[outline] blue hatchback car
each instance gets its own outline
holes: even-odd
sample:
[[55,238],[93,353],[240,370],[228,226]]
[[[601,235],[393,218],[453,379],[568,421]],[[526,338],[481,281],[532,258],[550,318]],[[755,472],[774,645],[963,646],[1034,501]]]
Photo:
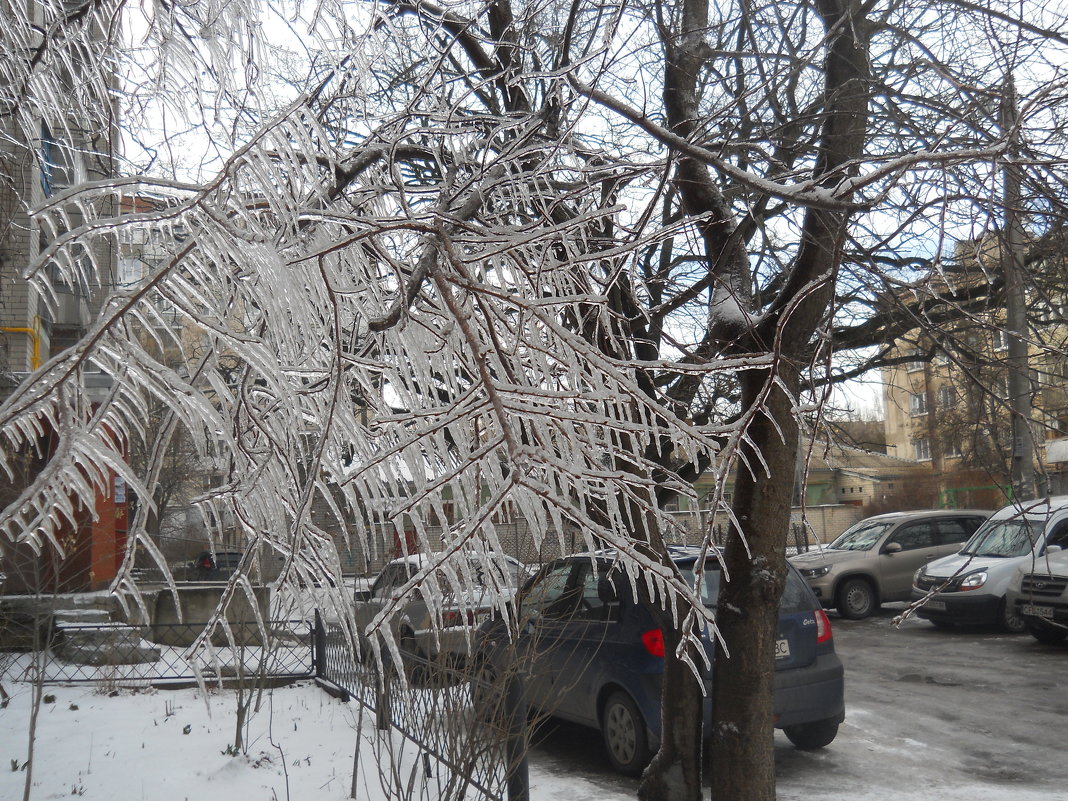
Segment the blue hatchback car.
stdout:
[[[516,665],[524,679],[527,701],[543,712],[601,730],[610,761],[618,771],[633,775],[640,773],[651,758],[660,733],[661,678],[663,670],[664,641],[648,610],[637,602],[612,550],[564,557],[543,567],[527,584],[518,597],[518,633],[509,638],[507,623],[497,618],[480,628],[479,668],[482,678],[504,675]],[[776,648],[775,723],[799,749],[816,749],[831,743],[844,716],[843,666],[834,649],[830,623],[818,600],[794,568],[789,567],[780,612]],[[715,606],[720,576],[718,560],[708,557],[705,566],[703,596],[706,605]],[[697,548],[673,548],[673,560],[692,580]],[[705,709],[706,733],[711,714],[710,694],[706,694]],[[706,633],[706,649],[713,647]]]

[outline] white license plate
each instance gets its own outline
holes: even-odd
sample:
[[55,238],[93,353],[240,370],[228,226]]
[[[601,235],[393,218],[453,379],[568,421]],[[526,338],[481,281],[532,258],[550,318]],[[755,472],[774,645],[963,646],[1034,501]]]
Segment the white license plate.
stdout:
[[925,607],[932,611],[946,611],[946,603],[943,601],[934,600],[926,601]]
[[775,659],[784,659],[790,657],[790,647],[788,639],[780,639],[776,641],[775,648]]
[[1020,613],[1023,615],[1049,619],[1053,618],[1054,608],[1047,606],[1038,606],[1030,604],[1024,604],[1020,606]]

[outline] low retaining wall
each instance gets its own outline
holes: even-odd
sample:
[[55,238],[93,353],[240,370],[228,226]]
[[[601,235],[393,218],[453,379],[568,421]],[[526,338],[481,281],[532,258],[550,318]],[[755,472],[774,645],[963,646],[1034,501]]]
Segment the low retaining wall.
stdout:
[[[208,622],[215,614],[227,584],[201,584],[196,585],[179,585],[177,591],[177,604],[174,594],[168,589],[159,590],[150,606],[153,625],[160,626],[182,622],[190,627],[158,628],[160,639],[153,640],[161,644],[176,646],[189,646],[199,633],[198,629]],[[260,645],[260,635],[254,622],[258,618],[249,597],[244,591],[238,588],[229,600],[224,611],[225,620],[229,623],[236,644],[247,645]],[[270,587],[258,586],[253,588],[253,598],[261,619],[267,620],[270,603]],[[217,645],[225,644],[227,639],[225,631],[218,626],[211,641]],[[182,616],[179,622],[179,608]]]

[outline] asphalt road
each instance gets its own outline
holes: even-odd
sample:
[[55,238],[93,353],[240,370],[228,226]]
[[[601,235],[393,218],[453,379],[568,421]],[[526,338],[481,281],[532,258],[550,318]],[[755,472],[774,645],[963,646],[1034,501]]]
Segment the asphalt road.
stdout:
[[[896,627],[892,621],[904,605],[893,605],[865,621],[844,621],[832,615],[836,646],[846,666],[846,719],[835,742],[821,752],[797,752],[780,732],[776,734],[776,770],[780,800],[830,801],[870,799],[912,801],[1068,801],[1068,645],[1043,646],[1026,635],[1008,635],[992,629],[937,630],[927,622],[911,619]],[[634,797],[636,781],[615,775],[608,767],[597,732],[552,720],[535,733],[532,763],[551,773],[580,775],[607,797]]]

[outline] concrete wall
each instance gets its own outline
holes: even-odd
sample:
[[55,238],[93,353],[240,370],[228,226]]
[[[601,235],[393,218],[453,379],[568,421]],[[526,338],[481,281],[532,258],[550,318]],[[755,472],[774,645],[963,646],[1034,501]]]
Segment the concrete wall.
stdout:
[[[179,586],[177,604],[173,593],[165,589],[158,591],[153,602],[149,604],[154,626],[148,638],[160,644],[176,646],[187,646],[191,644],[214,613],[226,588],[226,583]],[[230,624],[238,644],[253,645],[261,644],[255,621],[256,617],[249,599],[239,588],[230,599],[225,610],[225,618]],[[270,604],[270,588],[263,586],[253,588],[256,604],[263,620],[267,621]],[[217,628],[212,640],[216,644],[226,644],[226,634],[221,628]],[[173,624],[169,628],[162,624]],[[181,622],[178,614],[181,609]]]

